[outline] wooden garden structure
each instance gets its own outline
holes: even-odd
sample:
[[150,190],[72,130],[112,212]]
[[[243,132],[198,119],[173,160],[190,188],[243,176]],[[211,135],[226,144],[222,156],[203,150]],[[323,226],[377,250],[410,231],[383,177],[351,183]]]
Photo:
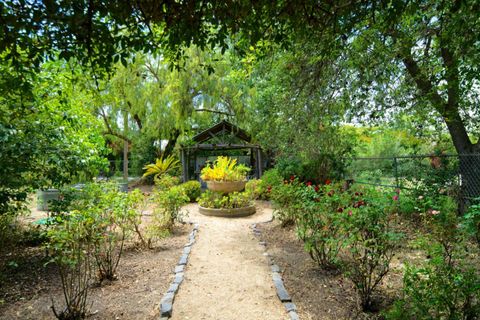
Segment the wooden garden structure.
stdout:
[[239,163],[243,163],[251,167],[250,177],[260,178],[263,171],[263,164],[261,146],[251,143],[251,137],[244,130],[224,120],[199,133],[193,137],[194,145],[186,146],[182,146],[181,151],[181,158],[183,177],[183,181],[195,180],[200,180],[200,172],[207,161],[211,161],[219,155],[225,155],[237,158]]

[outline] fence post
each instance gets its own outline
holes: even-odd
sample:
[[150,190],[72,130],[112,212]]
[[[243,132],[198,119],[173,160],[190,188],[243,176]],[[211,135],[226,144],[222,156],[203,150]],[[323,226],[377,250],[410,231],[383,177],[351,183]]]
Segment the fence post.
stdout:
[[394,170],[395,180],[396,188],[398,189],[400,188],[399,183],[398,170],[398,166],[397,157],[393,157],[394,166]]

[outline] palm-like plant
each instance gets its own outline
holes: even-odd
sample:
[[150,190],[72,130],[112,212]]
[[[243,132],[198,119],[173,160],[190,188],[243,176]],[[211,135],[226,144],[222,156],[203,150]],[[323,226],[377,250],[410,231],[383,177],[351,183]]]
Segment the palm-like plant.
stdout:
[[143,169],[146,170],[144,174],[143,173],[143,177],[148,177],[146,176],[154,175],[155,180],[156,179],[160,176],[164,174],[168,173],[179,168],[180,167],[179,162],[180,164],[179,160],[175,159],[173,155],[170,155],[164,159],[163,160],[163,155],[161,158],[157,159],[155,163],[146,165]]

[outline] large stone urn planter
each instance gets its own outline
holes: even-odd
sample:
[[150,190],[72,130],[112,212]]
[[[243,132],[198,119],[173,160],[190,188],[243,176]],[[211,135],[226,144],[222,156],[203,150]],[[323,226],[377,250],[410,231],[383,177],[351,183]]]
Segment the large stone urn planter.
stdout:
[[223,209],[207,208],[199,206],[199,212],[206,216],[225,217],[229,218],[244,217],[254,214],[256,210],[254,206],[250,206],[246,207],[229,209],[225,208]]
[[229,193],[237,191],[241,191],[245,188],[246,182],[247,181],[207,181],[207,188],[212,191],[218,192]]
[[[240,217],[245,217],[254,214],[256,210],[255,206],[249,204],[249,206],[238,208],[210,208],[199,206],[199,212],[204,215],[208,216],[233,218]],[[245,189],[246,181],[207,181],[207,188],[212,191],[216,192],[220,192],[226,195],[230,194],[229,193],[241,191]]]

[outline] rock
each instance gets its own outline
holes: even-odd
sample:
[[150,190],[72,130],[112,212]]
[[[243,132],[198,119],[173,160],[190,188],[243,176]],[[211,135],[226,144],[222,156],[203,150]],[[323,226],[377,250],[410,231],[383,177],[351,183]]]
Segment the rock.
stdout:
[[185,265],[177,265],[175,268],[174,272],[177,273],[184,272]]
[[187,264],[188,256],[188,254],[182,254],[182,255],[178,263],[178,265],[183,265]]
[[296,311],[290,311],[289,314],[291,320],[298,320],[300,319]]
[[167,294],[165,294],[160,303],[160,313],[161,317],[171,317],[172,313],[173,303],[174,297],[174,293],[172,292],[167,292]]
[[167,291],[168,292],[174,293],[174,294],[178,291],[179,285],[178,283],[172,283]]
[[284,302],[284,305],[286,309],[287,312],[295,311],[296,313],[297,308],[296,310],[296,305],[294,303],[290,302],[286,302],[285,304]]
[[285,287],[284,286],[283,281],[279,273],[275,271],[272,275],[272,276],[276,290],[277,295],[281,302],[291,302],[291,298],[288,293]]
[[275,264],[272,264],[271,267],[271,271],[275,273],[279,273],[281,271],[279,266]]
[[182,272],[178,273],[176,273],[175,276],[173,284],[174,283],[175,283],[179,285],[181,284],[184,278],[184,273]]
[[184,254],[189,254],[191,251],[191,246],[187,246],[189,247],[185,247],[183,251]]

